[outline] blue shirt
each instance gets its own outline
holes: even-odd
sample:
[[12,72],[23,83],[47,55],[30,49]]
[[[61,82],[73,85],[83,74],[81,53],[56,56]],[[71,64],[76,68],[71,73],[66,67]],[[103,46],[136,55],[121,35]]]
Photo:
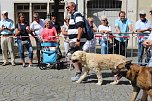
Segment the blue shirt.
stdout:
[[[130,20],[126,18],[125,19],[123,22],[120,20],[120,18],[116,20],[115,21],[115,26],[118,26],[120,30],[120,32],[123,34],[115,34],[117,40],[121,42],[124,42],[128,39],[126,38],[121,38],[119,37],[125,36],[129,36],[129,25],[131,25],[132,24]],[[124,34],[125,33],[127,34]]]
[[[5,19],[7,20],[3,19],[0,21],[0,27],[1,29],[3,25],[8,28],[13,29],[15,28],[14,23],[11,19]],[[14,33],[10,31],[5,29],[6,30],[0,31],[2,32],[0,33],[4,35],[5,34],[12,34]]]

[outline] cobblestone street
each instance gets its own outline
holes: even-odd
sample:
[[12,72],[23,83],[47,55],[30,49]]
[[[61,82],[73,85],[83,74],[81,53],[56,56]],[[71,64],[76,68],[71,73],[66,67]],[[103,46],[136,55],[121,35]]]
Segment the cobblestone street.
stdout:
[[[109,84],[113,79],[112,75],[110,70],[104,70],[103,73],[103,85],[101,86],[96,85],[97,80],[95,74],[92,72],[90,73],[88,82],[86,82],[79,84],[74,83],[76,82],[71,82],[70,77],[74,75],[74,70],[70,71],[67,69],[56,70],[56,69],[45,70],[41,70],[37,67],[28,68],[24,68],[20,65],[18,65],[14,67],[10,65],[4,67],[0,65],[0,101],[129,101],[132,88],[127,79],[123,78],[120,83],[119,85],[111,85]],[[20,62],[19,58],[15,61]],[[141,95],[141,92],[138,98],[138,100]]]

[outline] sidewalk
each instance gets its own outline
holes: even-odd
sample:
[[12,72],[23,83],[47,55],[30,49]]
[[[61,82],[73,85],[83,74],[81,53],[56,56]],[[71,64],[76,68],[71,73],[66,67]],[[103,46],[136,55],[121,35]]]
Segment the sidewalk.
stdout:
[[[112,85],[108,84],[113,80],[113,77],[110,70],[104,70],[103,73],[103,85],[101,86],[96,85],[97,80],[96,76],[93,71],[90,73],[89,80],[88,82],[77,84],[75,82],[71,82],[70,78],[74,75],[74,70],[72,71],[67,70],[69,69],[54,70],[56,69],[45,70],[41,70],[37,67],[33,68],[24,68],[20,65],[13,67],[10,65],[4,67],[0,65],[0,101],[129,101],[130,99],[130,94],[132,90],[132,88],[127,79],[123,78],[122,79],[119,85]],[[2,61],[2,57],[0,54],[0,62]],[[19,58],[15,61],[20,62]],[[138,100],[141,95],[141,92],[139,97],[138,95]]]

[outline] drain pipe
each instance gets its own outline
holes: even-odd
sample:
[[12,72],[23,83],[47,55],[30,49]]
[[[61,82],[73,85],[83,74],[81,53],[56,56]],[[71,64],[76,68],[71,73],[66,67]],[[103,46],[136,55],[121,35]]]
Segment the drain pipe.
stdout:
[[136,0],[136,22],[138,20],[138,16],[139,8],[139,0]]

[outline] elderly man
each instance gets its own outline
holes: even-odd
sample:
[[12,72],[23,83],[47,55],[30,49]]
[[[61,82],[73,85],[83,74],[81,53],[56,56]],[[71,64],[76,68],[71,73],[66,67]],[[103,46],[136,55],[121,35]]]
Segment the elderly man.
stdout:
[[[144,47],[142,43],[142,42],[148,38],[149,34],[151,31],[151,25],[150,21],[146,19],[146,15],[145,10],[144,12],[143,10],[139,12],[140,19],[136,22],[135,28],[136,30],[139,34],[138,49],[138,64],[141,65],[142,65],[142,60],[144,51]],[[149,61],[144,61],[147,62]]]
[[[83,24],[84,25],[83,17],[82,17],[81,13],[77,12],[76,9],[76,4],[73,2],[69,2],[67,7],[66,8],[71,15],[69,22],[68,33],[69,39],[71,40],[70,45],[71,49],[74,49],[74,51],[78,50],[82,50],[82,48],[86,41],[86,39],[84,35],[86,33],[83,33],[84,28]],[[80,77],[82,72],[82,68],[80,63],[73,63],[74,66],[76,70],[76,75],[70,79],[73,81],[77,81]]]
[[33,15],[34,21],[31,23],[30,28],[33,33],[35,37],[37,48],[37,53],[36,51],[37,55],[38,65],[40,64],[40,57],[41,43],[41,38],[40,37],[44,27],[45,27],[45,25],[44,20],[39,18],[39,14],[38,13],[34,13]]
[[4,66],[8,64],[8,50],[9,50],[11,58],[11,62],[12,66],[15,66],[15,62],[14,64],[15,58],[13,50],[14,48],[13,49],[14,45],[13,32],[15,27],[13,22],[12,20],[8,18],[8,13],[7,11],[3,11],[2,14],[3,19],[0,21],[0,27],[1,37],[2,35],[1,40],[1,46],[2,50],[3,62],[2,66]]

